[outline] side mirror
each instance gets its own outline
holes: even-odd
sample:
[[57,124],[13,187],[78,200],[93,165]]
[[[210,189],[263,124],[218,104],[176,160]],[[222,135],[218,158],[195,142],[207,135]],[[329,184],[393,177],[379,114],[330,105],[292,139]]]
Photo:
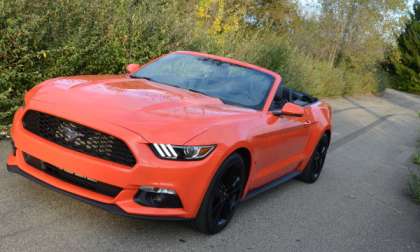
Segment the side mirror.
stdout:
[[141,66],[138,64],[128,64],[126,68],[126,69],[128,73],[128,74],[132,74],[136,72],[140,69]]
[[295,116],[299,117],[304,115],[304,108],[300,106],[293,103],[288,102],[283,106],[282,110],[274,111],[272,111],[273,115],[278,116],[286,115],[287,116]]

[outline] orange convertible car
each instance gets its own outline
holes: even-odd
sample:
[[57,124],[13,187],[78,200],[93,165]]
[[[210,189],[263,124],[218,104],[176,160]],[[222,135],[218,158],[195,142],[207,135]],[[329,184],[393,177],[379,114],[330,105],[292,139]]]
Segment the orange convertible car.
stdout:
[[211,234],[221,231],[229,222],[239,202],[295,177],[309,183],[315,182],[320,175],[331,136],[331,107],[306,94],[294,91],[283,84],[279,74],[253,65],[231,59],[201,53],[180,51],[165,55],[143,66],[131,64],[127,67],[129,75],[109,75],[62,77],[48,80],[38,85],[26,94],[25,103],[16,113],[11,131],[13,151],[8,157],[7,166],[8,170],[80,200],[126,216],[175,220],[191,220],[200,231]]

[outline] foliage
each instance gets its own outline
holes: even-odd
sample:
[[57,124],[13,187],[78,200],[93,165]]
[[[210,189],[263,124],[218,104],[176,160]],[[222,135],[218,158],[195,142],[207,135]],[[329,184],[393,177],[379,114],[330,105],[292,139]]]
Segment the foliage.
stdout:
[[414,173],[410,175],[409,182],[409,190],[411,194],[416,201],[420,202],[420,176]]
[[[408,187],[409,185],[409,190],[413,198],[420,203],[420,171],[419,169],[411,172],[409,176]],[[413,163],[417,165],[420,169],[420,153],[419,144],[416,152],[413,157]],[[418,139],[417,143],[420,144],[420,139]],[[418,116],[420,117],[420,112],[417,112]]]
[[413,159],[413,163],[418,164],[416,165],[420,165],[420,153],[418,153],[414,155]]
[[411,92],[420,93],[420,2],[416,2],[413,8],[414,12],[410,15],[410,19],[407,23],[404,30],[398,38],[398,50],[393,52],[390,57],[392,63],[392,71],[397,75],[398,79],[394,86],[401,90]]
[[[384,76],[377,64],[383,59],[384,38],[378,34],[384,33],[382,13],[399,8],[400,0],[384,1],[377,0],[365,1],[330,1],[334,5],[329,5],[324,0],[321,14],[317,17],[307,18],[300,15],[297,5],[292,1],[268,0],[167,0],[142,1],[138,0],[85,0],[0,0],[0,130],[10,124],[14,112],[22,102],[22,98],[26,91],[43,80],[57,76],[106,73],[115,74],[123,72],[125,64],[134,62],[143,63],[164,53],[176,50],[190,50],[207,52],[240,59],[257,64],[281,73],[285,84],[318,96],[337,96],[345,94],[375,92]],[[348,30],[334,30],[337,25],[346,26],[341,20],[341,13],[349,13],[352,6],[344,2],[351,2],[357,4],[354,16],[350,19]],[[340,49],[340,53],[330,51],[333,46]],[[380,10],[375,12],[377,6]]]
[[[323,14],[307,24],[310,27],[303,29],[314,33],[307,39],[317,38],[313,45],[306,41],[304,42],[309,48],[309,52],[313,54],[317,57],[328,61],[331,66],[336,66],[343,64],[349,67],[355,68],[375,65],[377,61],[382,59],[385,45],[383,35],[391,32],[393,27],[391,24],[398,24],[398,19],[387,20],[392,13],[398,13],[404,6],[404,1],[395,0],[391,1],[377,0],[321,0],[320,2]],[[331,45],[322,47],[320,44],[326,44]],[[316,49],[321,47],[321,51]]]

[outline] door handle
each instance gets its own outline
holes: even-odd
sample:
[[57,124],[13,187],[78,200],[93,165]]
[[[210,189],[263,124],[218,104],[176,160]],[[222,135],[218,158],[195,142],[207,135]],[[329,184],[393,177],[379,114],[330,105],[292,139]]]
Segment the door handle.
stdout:
[[306,119],[303,123],[304,127],[307,127],[311,125],[313,123],[311,121],[307,120]]

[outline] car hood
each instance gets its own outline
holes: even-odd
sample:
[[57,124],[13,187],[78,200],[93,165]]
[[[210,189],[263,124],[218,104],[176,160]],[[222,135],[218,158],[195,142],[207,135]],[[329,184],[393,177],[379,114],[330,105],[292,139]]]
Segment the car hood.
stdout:
[[225,105],[218,99],[142,79],[133,79],[126,76],[77,76],[53,79],[42,84],[32,90],[30,94],[30,100],[40,101],[56,107],[61,106],[78,112],[127,129],[139,135],[149,142],[153,142],[177,144],[184,144],[196,136],[204,132],[210,127],[219,124],[235,122],[256,114],[255,110]]

